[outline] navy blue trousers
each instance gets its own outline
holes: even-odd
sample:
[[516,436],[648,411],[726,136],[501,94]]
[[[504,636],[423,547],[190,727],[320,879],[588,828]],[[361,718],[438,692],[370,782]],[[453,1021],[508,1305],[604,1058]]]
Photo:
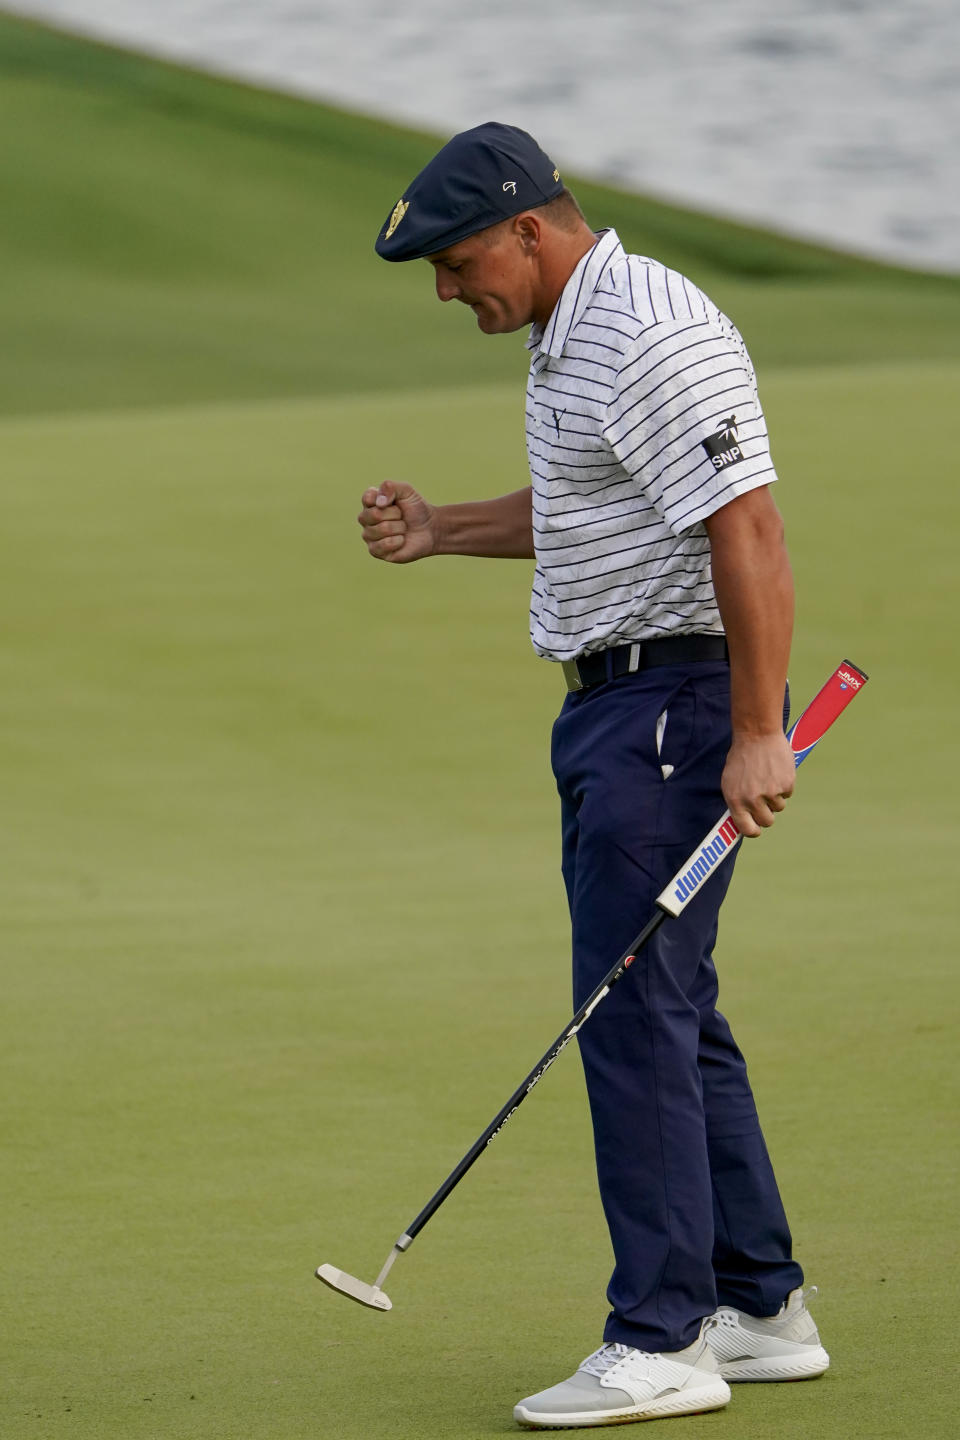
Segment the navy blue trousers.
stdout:
[[[677,919],[668,919],[578,1035],[593,1123],[599,1186],[615,1257],[604,1338],[651,1351],[676,1351],[695,1341],[702,1321],[720,1302],[760,1315],[774,1314],[804,1276],[791,1257],[791,1239],[742,1057],[724,1017],[716,1010],[718,984],[712,956],[719,909],[734,868],[729,859]],[[652,915],[656,896],[725,809],[719,782],[730,741],[729,670],[726,663],[656,667],[569,695],[554,726],[552,758],[562,805],[563,872],[572,917],[574,1004],[579,1006]],[[667,714],[661,750],[657,742],[657,720]]]

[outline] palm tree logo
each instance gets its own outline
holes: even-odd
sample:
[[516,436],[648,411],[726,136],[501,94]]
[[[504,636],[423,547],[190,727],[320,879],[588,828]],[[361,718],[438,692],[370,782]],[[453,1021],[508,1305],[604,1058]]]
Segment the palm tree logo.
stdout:
[[720,421],[720,426],[717,432],[717,437],[721,442],[732,443],[736,442],[738,438],[737,432],[738,428],[735,414]]

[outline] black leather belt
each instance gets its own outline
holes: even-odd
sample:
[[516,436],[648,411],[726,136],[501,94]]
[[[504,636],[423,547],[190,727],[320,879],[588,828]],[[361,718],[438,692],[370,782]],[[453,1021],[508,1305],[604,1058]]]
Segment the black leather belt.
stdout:
[[569,691],[579,691],[624,675],[659,666],[728,660],[727,639],[722,635],[695,634],[660,638],[613,647],[561,663]]

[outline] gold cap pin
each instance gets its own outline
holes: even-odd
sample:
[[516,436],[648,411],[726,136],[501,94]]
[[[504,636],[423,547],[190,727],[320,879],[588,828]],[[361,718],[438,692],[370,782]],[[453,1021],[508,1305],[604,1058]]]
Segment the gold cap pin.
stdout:
[[389,240],[393,235],[409,209],[409,203],[401,199],[397,204],[392,213],[386,233],[385,239]]

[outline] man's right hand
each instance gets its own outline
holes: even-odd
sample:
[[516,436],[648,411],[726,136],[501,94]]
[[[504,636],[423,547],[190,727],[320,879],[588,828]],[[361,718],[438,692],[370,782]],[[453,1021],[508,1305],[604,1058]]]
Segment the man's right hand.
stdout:
[[434,553],[437,541],[436,511],[408,483],[385,481],[379,487],[366,489],[362,497],[362,509],[358,517],[363,539],[372,557],[394,563],[407,563]]

